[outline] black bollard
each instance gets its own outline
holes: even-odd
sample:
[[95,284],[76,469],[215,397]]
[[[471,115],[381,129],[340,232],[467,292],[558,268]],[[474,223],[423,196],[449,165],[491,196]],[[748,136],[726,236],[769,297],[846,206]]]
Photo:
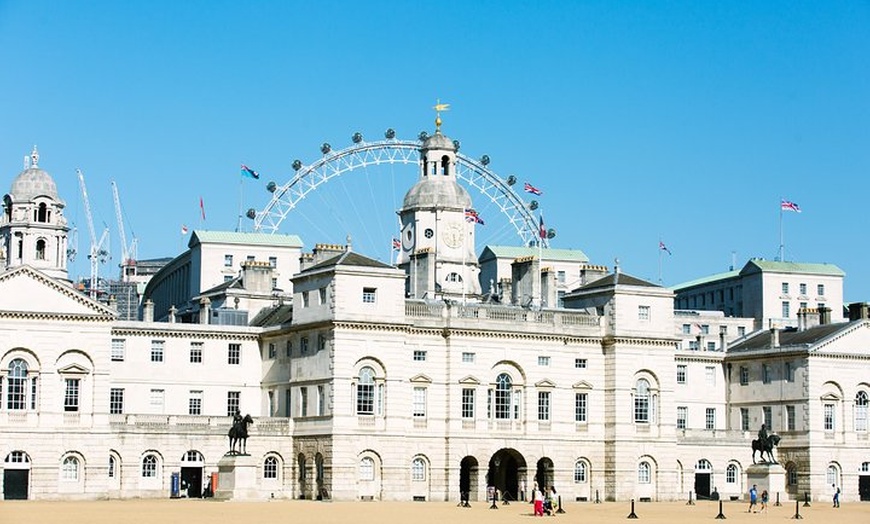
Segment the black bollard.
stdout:
[[781,506],[780,499],[780,495],[778,491],[776,494],[776,500],[774,504],[774,506]]
[[502,495],[502,505],[509,505],[508,497],[506,492],[503,492]]
[[638,517],[635,512],[635,503],[634,499],[631,499],[631,513],[626,517],[629,519],[638,519]]
[[499,509],[497,503],[497,490],[496,490],[494,491],[493,492],[492,503],[489,509]]
[[692,491],[689,491],[688,500],[687,504],[685,505],[695,505],[695,504],[694,500],[693,502]]
[[601,502],[599,495],[599,490],[596,489],[595,501],[593,502],[596,504],[600,504]]
[[809,507],[811,506],[809,498],[809,493],[807,492],[805,492],[805,501],[803,505],[803,507]]
[[561,497],[561,495],[559,495],[558,498],[558,509],[555,513],[562,514],[566,513],[562,506]]
[[726,519],[726,517],[723,512],[723,503],[720,499],[719,504],[719,512],[715,519]]
[[795,501],[795,515],[791,518],[794,519],[800,519],[804,518],[800,515],[800,505],[799,501]]

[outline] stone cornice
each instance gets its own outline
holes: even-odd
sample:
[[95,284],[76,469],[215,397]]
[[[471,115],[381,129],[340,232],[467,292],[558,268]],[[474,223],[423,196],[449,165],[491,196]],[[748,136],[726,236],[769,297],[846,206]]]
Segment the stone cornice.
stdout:
[[[160,337],[187,338],[206,339],[254,341],[259,340],[259,334],[251,332],[227,331],[212,331],[208,330],[209,325],[202,325],[202,329],[187,329],[183,330],[170,327],[164,328],[157,328],[144,326],[140,328],[130,327],[113,327],[111,332],[112,336],[137,336]],[[173,324],[165,324],[169,327]]]
[[115,320],[114,316],[95,314],[62,313],[56,312],[11,311],[4,311],[0,310],[0,318],[7,319],[39,320],[62,321],[79,321],[109,323]]

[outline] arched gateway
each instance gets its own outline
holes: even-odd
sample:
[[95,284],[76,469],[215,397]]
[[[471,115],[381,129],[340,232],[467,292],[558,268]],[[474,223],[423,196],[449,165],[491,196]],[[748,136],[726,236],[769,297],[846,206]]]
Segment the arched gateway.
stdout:
[[487,485],[495,487],[502,498],[508,500],[520,500],[527,489],[527,465],[525,459],[516,449],[504,448],[494,453],[490,460],[487,475]]

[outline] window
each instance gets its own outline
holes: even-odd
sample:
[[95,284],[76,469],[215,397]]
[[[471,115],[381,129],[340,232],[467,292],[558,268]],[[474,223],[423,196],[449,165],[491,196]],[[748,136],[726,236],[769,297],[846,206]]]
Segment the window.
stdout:
[[375,304],[376,300],[376,288],[371,288],[367,287],[363,289],[362,299],[363,303]]
[[310,306],[310,302],[309,291],[303,291],[302,294],[302,306],[303,308],[307,308]]
[[795,405],[786,405],[786,419],[787,417],[786,423],[787,431],[795,431],[796,425]]
[[374,460],[369,457],[365,457],[360,461],[359,468],[359,480],[364,481],[374,481]]
[[308,353],[309,345],[309,341],[308,337],[301,337],[300,342],[300,350],[301,354],[305,355]]
[[291,411],[292,403],[292,391],[289,387],[285,391],[284,417],[291,417],[292,415]]
[[796,486],[798,481],[797,468],[793,465],[789,465],[787,472],[787,486]]
[[45,253],[46,243],[45,239],[38,239],[36,243],[36,260],[45,260]]
[[771,381],[771,375],[770,368],[768,364],[762,364],[762,382],[765,384],[769,384]]
[[687,365],[679,364],[677,367],[677,372],[676,379],[678,384],[686,384],[687,369]]
[[650,321],[650,306],[640,305],[638,308],[638,319],[642,321]]
[[772,408],[769,406],[765,406],[762,408],[763,412],[763,423],[769,431],[772,430]]
[[285,353],[286,357],[291,357],[292,355],[292,341],[287,339],[285,349]]
[[357,386],[357,414],[366,415],[374,415],[374,395],[375,391],[374,376],[374,370],[369,367],[365,367],[360,370],[359,379]]
[[716,412],[715,408],[706,408],[705,419],[705,428],[708,430],[713,430],[717,428],[715,428],[716,418]]
[[740,366],[739,371],[739,377],[740,385],[748,385],[749,381],[749,371],[748,367],[744,366]]
[[749,425],[750,427],[749,418],[749,412],[748,408],[740,408],[740,423],[742,431],[749,431]]
[[588,393],[575,393],[575,423],[587,423]]
[[110,414],[123,414],[124,410],[124,388],[110,388],[110,395],[109,410]]
[[305,386],[300,387],[299,404],[299,410],[298,412],[300,417],[308,417],[308,388]]
[[190,363],[202,363],[203,351],[204,342],[191,342],[190,345],[189,355],[189,359]]
[[228,346],[228,364],[233,365],[240,365],[241,344],[237,343],[229,343]]
[[574,483],[587,483],[587,464],[583,461],[579,461],[575,463],[574,472]]
[[416,361],[426,361],[427,352],[424,350],[414,350],[413,355],[413,360]]
[[112,339],[111,344],[111,361],[125,361],[125,339]]
[[538,421],[550,421],[550,391],[538,391]]
[[831,464],[827,467],[826,474],[826,481],[829,486],[840,486],[838,469],[835,464]]
[[275,343],[269,343],[268,346],[268,359],[272,359],[276,358],[277,352]]
[[676,425],[677,429],[686,429],[687,425],[687,420],[688,412],[686,406],[677,406],[677,416]]
[[548,356],[538,356],[538,366],[547,367],[550,365],[550,357]]
[[689,343],[689,350],[691,350],[695,351],[699,349],[699,344],[697,340],[690,340]]
[[317,385],[317,416],[324,416],[325,414],[326,401],[325,394],[325,387],[322,385]]
[[425,461],[421,458],[417,457],[412,461],[411,470],[411,477],[412,481],[426,481],[426,472]]
[[231,275],[224,275],[223,280],[225,282],[229,282],[233,280],[233,276]]
[[263,471],[263,478],[266,479],[273,479],[273,480],[278,478],[278,462],[277,458],[273,456],[269,456],[264,460]]
[[783,301],[782,304],[782,317],[785,318],[789,318],[790,312],[790,303],[787,301]]
[[229,391],[227,394],[227,416],[234,416],[240,412],[240,391]]
[[246,257],[246,261],[249,262],[254,262],[255,260],[255,256],[253,255],[247,255]]
[[716,382],[716,368],[712,366],[706,366],[705,369],[705,381],[708,386],[715,386]]
[[781,285],[781,291],[783,295],[788,295],[789,291],[789,285],[787,282],[783,282]]
[[683,324],[682,327],[682,333],[685,334],[691,334],[691,325],[689,324]]
[[709,333],[709,325],[705,324],[700,326],[700,330],[702,335],[708,335]]
[[501,373],[496,379],[495,398],[495,419],[511,419],[512,388],[512,380],[510,376],[505,373]]
[[232,267],[233,265],[233,255],[231,254],[225,254],[224,259],[224,267]]
[[737,479],[738,469],[735,464],[729,464],[726,469],[726,484],[737,484]]
[[807,284],[805,283],[800,283],[799,286],[799,294],[802,295],[806,295],[807,293]]
[[474,363],[475,361],[475,353],[471,352],[463,352],[462,355],[462,362],[465,363]]
[[268,259],[269,266],[274,269],[275,268],[277,267],[277,257],[273,256],[269,256]]
[[462,388],[462,394],[461,415],[463,419],[475,419],[475,389],[471,388]]
[[326,287],[322,287],[318,289],[319,297],[319,304],[323,305],[327,304],[327,289]]
[[413,387],[412,408],[412,416],[416,418],[422,418],[426,416],[426,405],[427,389],[424,387]]
[[66,412],[75,412],[79,411],[79,403],[80,379],[74,378],[67,378],[65,381],[64,410]]
[[191,390],[189,393],[189,415],[202,415],[202,401],[203,391],[199,390]]
[[638,468],[638,484],[647,484],[651,483],[651,467],[648,462],[644,461],[639,463]]
[[462,276],[455,272],[450,272],[447,276],[445,280],[448,282],[462,282]]
[[647,380],[643,379],[639,379],[636,383],[636,386],[634,402],[634,419],[635,423],[641,423],[645,424],[650,422],[650,405],[649,384]]
[[149,454],[144,457],[142,463],[142,478],[157,478],[157,473],[158,461],[156,456]]
[[855,419],[854,424],[856,432],[867,432],[868,428],[868,394],[864,391],[860,391],[856,394],[855,401]]
[[72,481],[70,482],[78,481],[79,477],[79,462],[77,458],[73,456],[68,456],[63,460],[61,474],[61,479],[64,481]]
[[575,368],[578,369],[586,369],[587,367],[587,359],[583,358],[575,358]]
[[151,362],[164,362],[164,351],[165,341],[161,340],[152,340],[151,345]]
[[828,404],[824,404],[824,431],[835,431],[835,419],[834,404],[826,403]]
[[795,382],[795,368],[791,362],[786,362],[784,365],[784,374],[787,382]]
[[715,351],[716,349],[716,343],[712,341],[708,341],[707,344],[707,351]]
[[742,337],[745,336],[746,332],[746,330],[745,326],[738,326],[737,331],[738,337]]
[[162,414],[164,409],[165,395],[165,390],[161,389],[151,389],[149,395],[149,401],[152,413]]
[[117,469],[117,462],[116,457],[110,454],[108,464],[108,472],[107,476],[110,478],[115,478]]
[[825,294],[825,286],[822,284],[818,284],[817,287],[817,294],[820,296],[824,296]]
[[561,270],[557,271],[557,281],[560,283],[565,283],[566,279],[566,273],[564,270]]

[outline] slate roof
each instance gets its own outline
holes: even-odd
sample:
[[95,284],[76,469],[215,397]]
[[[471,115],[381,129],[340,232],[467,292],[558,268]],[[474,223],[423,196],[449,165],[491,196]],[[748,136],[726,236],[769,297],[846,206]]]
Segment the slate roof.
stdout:
[[739,277],[741,271],[733,270],[704,277],[683,283],[671,287],[672,290],[677,291],[697,286]]
[[[539,252],[538,248],[533,247],[487,245],[484,250],[480,258],[484,259],[487,249],[497,258],[518,258],[528,256],[537,256]],[[545,260],[563,261],[583,263],[588,263],[589,259],[582,251],[570,249],[561,249],[545,248],[540,252]]]
[[656,287],[660,288],[663,286],[622,273],[611,273],[611,274],[596,280],[578,289],[583,290],[588,290],[600,288],[611,287],[615,285],[622,285],[648,287]]
[[[796,328],[790,328],[782,329],[779,334],[780,347],[809,347],[824,340],[848,326],[850,323],[837,323],[816,326],[800,331]],[[762,350],[771,348],[771,336],[769,330],[761,330],[727,349],[729,353],[736,353]]]
[[293,309],[291,304],[280,304],[282,305],[264,308],[250,321],[249,326],[264,327],[275,326],[291,322]]
[[744,274],[759,271],[791,273],[799,273],[814,274],[836,276],[844,276],[845,272],[834,264],[820,263],[808,263],[786,262],[775,261],[755,258],[750,260],[739,273]]
[[191,236],[188,246],[189,247],[202,243],[212,243],[246,245],[267,246],[296,247],[302,247],[303,244],[299,236],[293,235],[220,231],[195,230]]
[[337,255],[312,266],[301,272],[302,273],[319,270],[324,268],[336,266],[348,266],[361,267],[380,268],[385,269],[394,268],[394,266],[369,258],[351,251],[345,251],[344,253]]

